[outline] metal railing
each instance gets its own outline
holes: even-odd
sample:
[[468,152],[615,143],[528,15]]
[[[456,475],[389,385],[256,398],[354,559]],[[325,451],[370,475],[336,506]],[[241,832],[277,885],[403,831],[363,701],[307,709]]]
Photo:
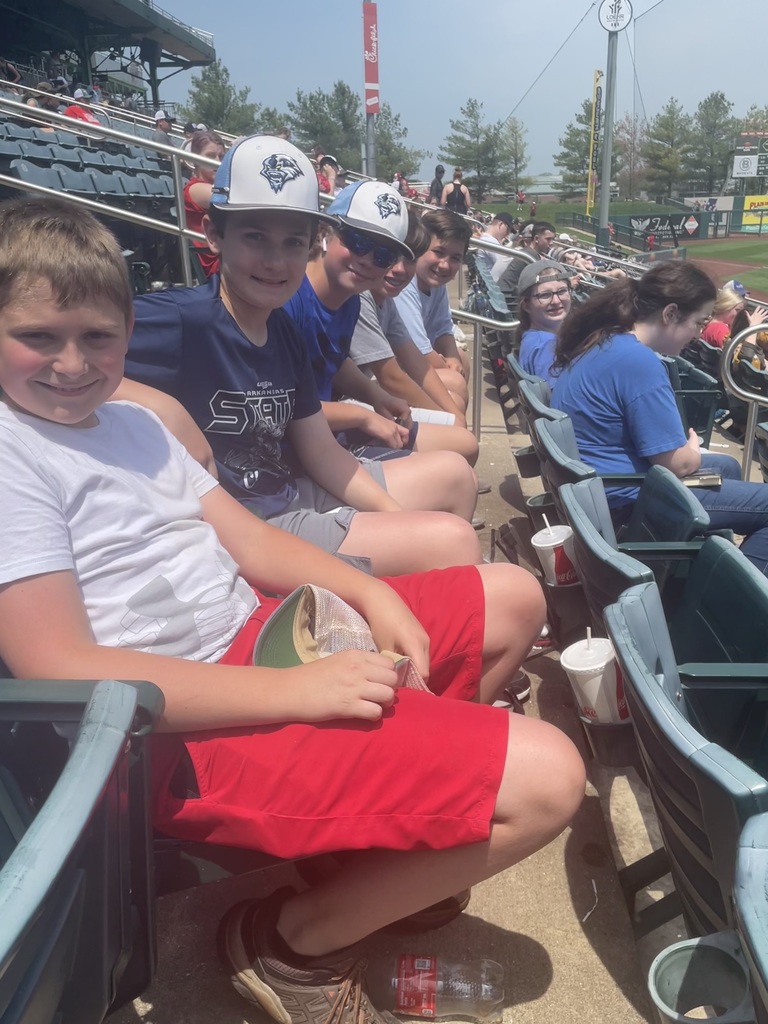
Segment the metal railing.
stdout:
[[[177,236],[184,284],[191,287],[195,282],[188,242],[196,240],[206,241],[204,236],[187,228],[183,194],[184,184],[181,163],[190,159],[190,154],[175,147],[104,126],[99,127],[49,111],[0,97],[0,112],[9,112],[28,120],[30,110],[34,111],[33,119],[50,123],[81,137],[113,140],[122,144],[137,146],[159,153],[170,160],[176,203],[176,223],[155,219],[115,205],[68,193],[67,199],[93,211],[168,234]],[[59,196],[58,191],[0,173],[0,183],[20,191],[30,191],[41,194]],[[194,160],[197,165],[218,167],[219,161],[195,154]]]
[[748,407],[742,463],[742,480],[749,480],[753,455],[758,412],[758,408],[768,408],[768,395],[761,395],[743,388],[733,377],[732,360],[736,349],[751,336],[765,330],[765,325],[755,325],[747,328],[726,342],[724,346],[721,364],[721,374],[724,385],[727,391],[747,403]]
[[481,416],[483,379],[482,366],[482,328],[486,327],[493,330],[504,331],[509,331],[519,327],[519,320],[507,321],[498,321],[463,310],[450,309],[452,319],[474,324],[472,371],[471,414],[473,435],[479,442],[481,434]]

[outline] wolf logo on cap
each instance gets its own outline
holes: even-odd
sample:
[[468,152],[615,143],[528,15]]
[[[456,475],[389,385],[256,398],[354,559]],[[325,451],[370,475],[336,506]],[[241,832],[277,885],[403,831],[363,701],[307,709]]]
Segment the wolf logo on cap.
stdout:
[[272,190],[276,194],[280,193],[287,182],[298,178],[304,175],[296,160],[284,154],[275,153],[266,158],[263,162],[260,174],[266,178]]
[[375,200],[375,204],[379,210],[382,219],[385,219],[391,215],[399,215],[401,208],[400,202],[396,196],[389,192],[380,194]]

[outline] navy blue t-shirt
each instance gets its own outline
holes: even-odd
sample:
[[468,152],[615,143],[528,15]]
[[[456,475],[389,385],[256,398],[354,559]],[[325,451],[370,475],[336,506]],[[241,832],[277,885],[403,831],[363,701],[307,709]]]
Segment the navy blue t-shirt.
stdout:
[[181,402],[203,431],[212,447],[222,484],[228,492],[263,518],[281,514],[297,494],[288,446],[283,441],[288,422],[310,416],[321,409],[302,336],[284,311],[274,310],[269,319],[267,344],[257,348],[243,333],[219,297],[219,277],[215,275],[204,285],[137,297],[134,304],[136,321],[126,361],[126,376],[166,392]]
[[[552,392],[552,406],[568,414],[572,421],[581,458],[600,474],[646,473],[651,467],[649,457],[680,448],[687,440],[669,377],[659,357],[632,334],[617,334],[579,356],[559,374]],[[638,487],[614,487],[606,489],[610,507],[619,507],[636,499]]]
[[339,309],[333,310],[325,306],[318,297],[306,275],[300,287],[283,308],[300,328],[308,350],[317,389],[321,401],[330,401],[332,397],[332,380],[349,354],[353,335],[360,311],[360,298],[356,295],[346,300]]

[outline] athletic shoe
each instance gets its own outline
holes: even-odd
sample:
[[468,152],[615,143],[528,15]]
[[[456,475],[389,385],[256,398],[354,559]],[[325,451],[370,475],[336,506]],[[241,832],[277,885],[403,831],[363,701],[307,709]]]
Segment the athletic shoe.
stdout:
[[476,515],[472,517],[471,524],[472,526],[477,532],[485,527],[486,523],[485,519],[481,515]]
[[251,900],[233,906],[222,919],[218,937],[220,954],[235,988],[246,1000],[259,1006],[280,1024],[395,1024],[391,1015],[377,1013],[362,984],[366,961],[353,955],[317,957],[300,966],[285,963],[272,950],[281,905],[294,891],[283,887],[264,900]]
[[509,697],[515,696],[522,704],[529,700],[531,692],[531,687],[530,680],[526,672],[521,668],[512,680],[505,688],[503,692]]

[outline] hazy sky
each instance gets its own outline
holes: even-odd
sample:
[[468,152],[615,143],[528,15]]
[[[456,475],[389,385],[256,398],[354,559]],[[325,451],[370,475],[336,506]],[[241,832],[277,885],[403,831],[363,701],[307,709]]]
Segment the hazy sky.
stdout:
[[[554,171],[553,158],[561,134],[592,90],[594,69],[605,70],[608,36],[598,23],[598,3],[591,0],[547,0],[541,3],[519,0],[378,0],[381,94],[401,116],[411,145],[431,151],[422,171],[430,176],[451,120],[470,96],[482,102],[488,121],[506,118],[513,110],[528,130],[529,175]],[[618,36],[617,115],[643,107],[634,85],[630,47],[634,52],[640,91],[649,120],[674,95],[690,114],[707,94],[720,89],[734,104],[733,113],[742,116],[753,102],[763,105],[767,102],[759,52],[753,48],[768,32],[768,4],[762,0],[634,0],[635,23]],[[217,54],[238,86],[250,86],[252,99],[282,109],[298,90],[328,89],[340,78],[362,95],[362,3],[357,0],[275,0],[214,0],[159,0],[158,5],[183,21],[214,33]],[[185,102],[190,75],[178,74],[162,87],[161,97]],[[534,81],[563,43],[559,56],[535,86]]]

